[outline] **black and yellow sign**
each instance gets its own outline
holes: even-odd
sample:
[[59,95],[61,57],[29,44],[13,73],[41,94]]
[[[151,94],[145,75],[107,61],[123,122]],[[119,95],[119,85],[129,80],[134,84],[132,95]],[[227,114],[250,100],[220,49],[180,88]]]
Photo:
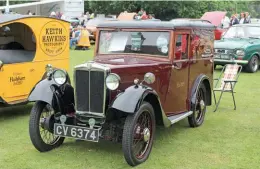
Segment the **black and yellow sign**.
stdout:
[[46,54],[50,56],[56,56],[62,53],[67,46],[67,41],[68,33],[64,26],[60,23],[58,22],[52,21],[45,24],[40,33],[40,44],[41,48],[44,52]]

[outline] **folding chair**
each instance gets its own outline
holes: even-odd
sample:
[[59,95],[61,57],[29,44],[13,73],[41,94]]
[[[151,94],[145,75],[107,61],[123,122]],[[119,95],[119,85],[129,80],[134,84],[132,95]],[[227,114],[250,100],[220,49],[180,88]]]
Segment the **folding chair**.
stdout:
[[[213,79],[216,80],[217,80],[217,82],[213,90],[214,99],[216,107],[214,111],[214,113],[217,109],[220,103],[220,101],[224,92],[228,92],[232,94],[234,106],[234,110],[236,110],[236,106],[234,94],[235,93],[234,90],[236,84],[239,76],[242,69],[242,67],[241,65],[233,64],[228,64],[224,66],[218,79]],[[217,92],[217,91],[221,92],[220,96],[217,103],[216,105],[216,99],[215,92]]]

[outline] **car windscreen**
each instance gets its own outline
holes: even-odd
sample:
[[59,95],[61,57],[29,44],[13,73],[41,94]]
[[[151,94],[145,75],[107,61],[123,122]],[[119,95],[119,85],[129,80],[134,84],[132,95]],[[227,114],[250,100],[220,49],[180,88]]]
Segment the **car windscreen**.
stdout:
[[167,57],[168,56],[169,46],[169,42],[170,32],[150,31],[101,31],[100,34],[100,38],[98,48],[99,54],[144,54],[155,55],[163,57]]
[[260,38],[260,25],[259,27],[257,26],[237,26],[229,28],[227,32],[224,34],[223,38]]

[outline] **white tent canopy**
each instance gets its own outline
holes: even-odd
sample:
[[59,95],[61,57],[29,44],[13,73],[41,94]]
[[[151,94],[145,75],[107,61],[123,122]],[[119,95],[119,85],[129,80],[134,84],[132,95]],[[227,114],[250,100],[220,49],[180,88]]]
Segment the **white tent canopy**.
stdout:
[[[65,0],[45,0],[43,1],[37,2],[33,2],[20,4],[10,5],[8,6],[9,8],[10,9],[25,7],[34,6],[44,4],[57,2],[61,2]],[[0,10],[5,9],[7,6],[0,6]]]
[[67,16],[80,16],[84,10],[84,0],[40,0],[37,2],[30,2],[21,4],[9,5],[9,0],[7,0],[7,2],[6,6],[0,6],[0,10],[5,10],[8,12],[10,8],[13,12],[16,12],[22,14],[26,14],[29,9],[33,14],[35,11],[36,15],[42,15],[49,16],[52,11],[58,12],[56,11],[62,12]]

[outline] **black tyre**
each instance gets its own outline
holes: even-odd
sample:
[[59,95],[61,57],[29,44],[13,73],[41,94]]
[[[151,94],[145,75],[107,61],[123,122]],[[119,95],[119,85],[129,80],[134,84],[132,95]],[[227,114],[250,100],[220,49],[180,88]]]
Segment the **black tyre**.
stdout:
[[155,117],[153,108],[150,103],[144,102],[141,106],[139,110],[134,114],[129,114],[126,119],[124,126],[122,143],[123,151],[125,159],[129,165],[134,166],[135,166],[147,160],[151,151],[154,138],[155,130]]
[[196,98],[196,102],[192,107],[193,114],[188,117],[188,119],[190,127],[197,127],[201,125],[204,121],[204,119],[206,111],[206,89],[204,85],[202,84],[201,84],[198,90]]
[[252,57],[248,63],[246,67],[247,72],[252,73],[256,73],[254,72],[258,71],[259,65],[259,60],[258,56],[255,55],[253,56]]
[[53,135],[54,117],[54,112],[52,108],[49,104],[46,103],[41,101],[37,101],[33,107],[30,115],[29,128],[29,132],[31,141],[34,146],[38,151],[43,152],[49,151],[55,148],[60,146],[64,141],[64,137],[60,137],[56,136]]

